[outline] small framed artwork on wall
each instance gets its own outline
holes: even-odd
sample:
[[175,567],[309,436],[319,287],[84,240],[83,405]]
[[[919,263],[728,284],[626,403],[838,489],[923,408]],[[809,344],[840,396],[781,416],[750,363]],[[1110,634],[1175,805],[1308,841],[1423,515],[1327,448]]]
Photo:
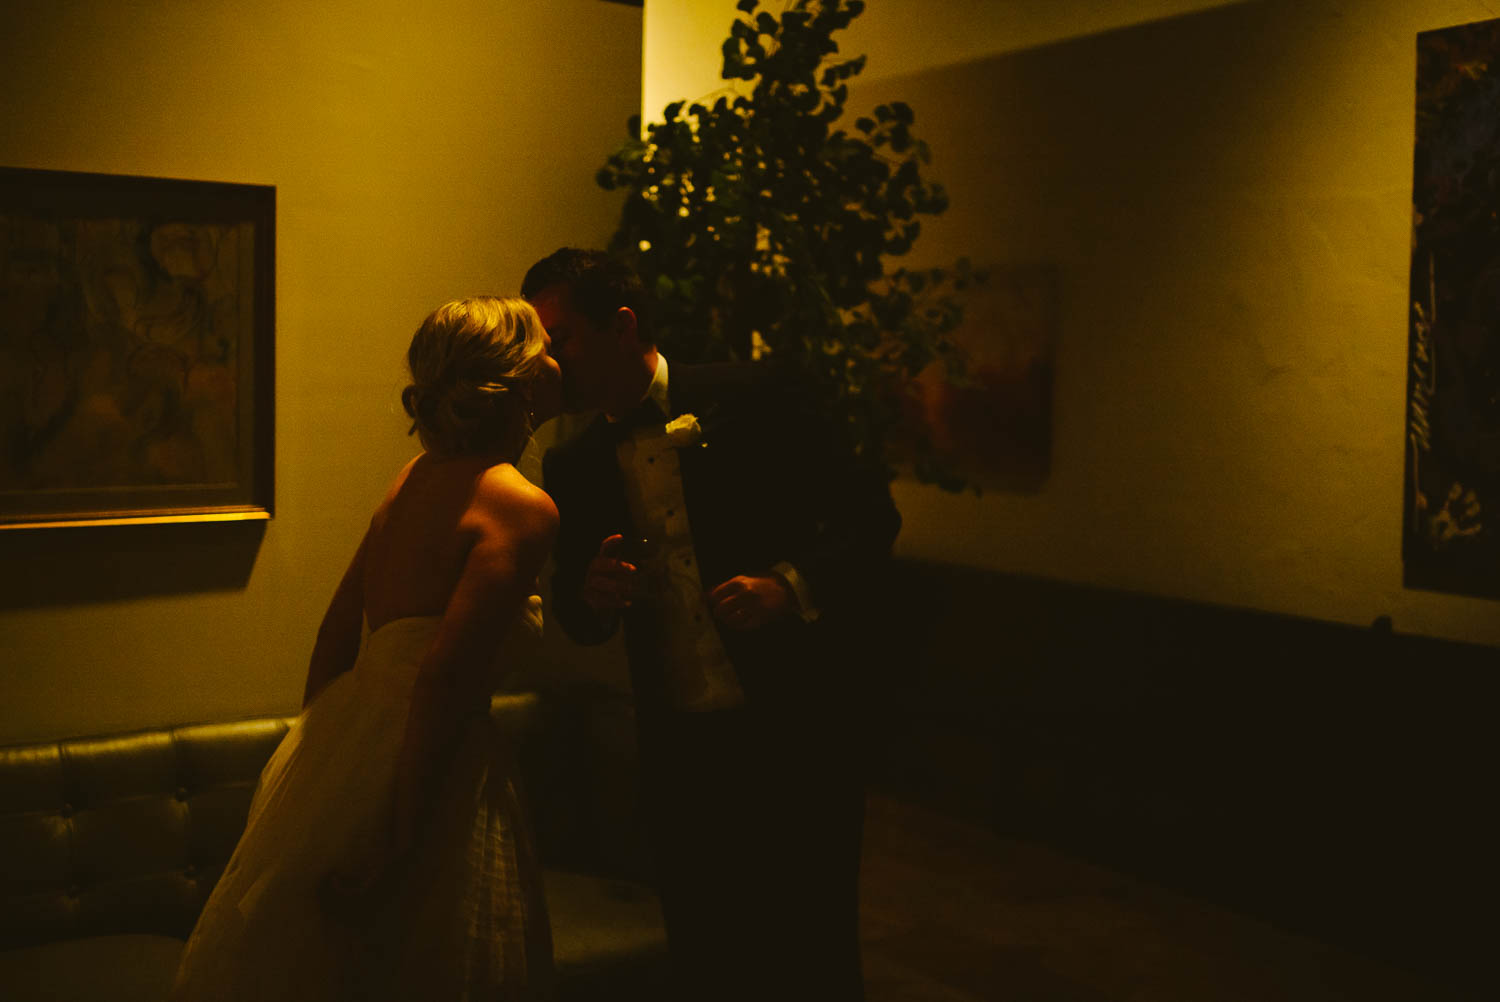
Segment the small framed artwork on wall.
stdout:
[[966,362],[966,377],[959,385],[945,379],[938,364],[927,369],[916,381],[911,394],[913,419],[928,435],[939,452],[953,461],[973,487],[1031,494],[1041,489],[1050,473],[1054,363],[1061,313],[1061,281],[1058,267],[1047,262],[990,267],[983,285],[971,285],[965,293],[963,322],[953,337]]
[[0,168],[0,529],[149,522],[267,519],[273,512],[274,408],[274,188],[269,186],[9,168]]
[[1405,583],[1408,587],[1500,598],[1500,19],[1421,33],[1417,40],[1416,116],[1412,248],[1408,326],[1408,384],[1403,558]]

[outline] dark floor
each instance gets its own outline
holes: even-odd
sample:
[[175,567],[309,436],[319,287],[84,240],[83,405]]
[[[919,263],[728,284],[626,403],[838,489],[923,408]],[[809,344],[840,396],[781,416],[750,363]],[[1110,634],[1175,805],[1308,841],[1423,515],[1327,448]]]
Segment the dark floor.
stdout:
[[1003,839],[977,826],[881,795],[870,797],[863,858],[861,918],[868,1002],[1324,1002],[1444,1002],[1469,998],[1393,968],[1034,844]]

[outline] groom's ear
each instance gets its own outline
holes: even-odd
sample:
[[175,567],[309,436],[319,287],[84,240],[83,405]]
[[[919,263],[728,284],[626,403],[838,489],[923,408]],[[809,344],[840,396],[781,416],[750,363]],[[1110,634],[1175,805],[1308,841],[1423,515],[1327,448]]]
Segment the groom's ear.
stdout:
[[637,318],[631,308],[620,306],[612,317],[612,325],[615,335],[623,342],[638,342]]

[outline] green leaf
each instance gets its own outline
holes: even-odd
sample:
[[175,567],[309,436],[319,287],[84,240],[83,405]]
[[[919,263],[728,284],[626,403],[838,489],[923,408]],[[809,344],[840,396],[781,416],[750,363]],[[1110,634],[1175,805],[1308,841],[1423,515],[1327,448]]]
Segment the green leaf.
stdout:
[[723,62],[720,76],[724,79],[735,79],[740,77],[744,62],[739,43],[734,37],[725,40],[721,46],[721,53]]
[[864,133],[868,134],[875,129],[876,123],[868,117],[861,116],[855,120],[855,128]]
[[758,0],[740,0],[736,5],[736,9],[748,13],[754,10],[758,5]]

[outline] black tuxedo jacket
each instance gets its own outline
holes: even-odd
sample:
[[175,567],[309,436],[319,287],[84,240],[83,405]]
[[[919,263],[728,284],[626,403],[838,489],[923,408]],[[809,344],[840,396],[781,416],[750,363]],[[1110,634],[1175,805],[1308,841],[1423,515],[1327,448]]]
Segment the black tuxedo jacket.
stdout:
[[[764,364],[671,365],[669,388],[671,419],[688,412],[697,416],[703,433],[701,443],[679,449],[683,488],[702,584],[707,591],[734,576],[763,574],[780,561],[790,562],[805,579],[821,616],[811,624],[796,618],[751,632],[720,631],[750,705],[812,700],[843,687],[862,624],[859,613],[881,580],[900,521],[882,472],[857,463],[822,413]],[[604,643],[624,621],[626,649],[638,704],[647,711],[661,704],[661,627],[647,611],[636,609],[602,619],[581,600],[583,574],[605,538],[616,533],[634,537],[618,466],[615,429],[601,416],[576,438],[549,451],[544,458],[544,486],[558,506],[561,521],[554,552],[553,611],[566,633],[580,644]]]

